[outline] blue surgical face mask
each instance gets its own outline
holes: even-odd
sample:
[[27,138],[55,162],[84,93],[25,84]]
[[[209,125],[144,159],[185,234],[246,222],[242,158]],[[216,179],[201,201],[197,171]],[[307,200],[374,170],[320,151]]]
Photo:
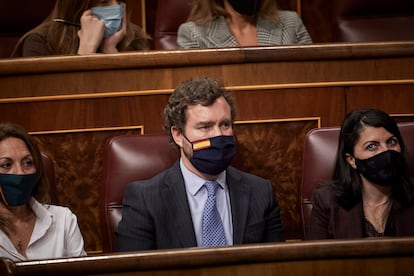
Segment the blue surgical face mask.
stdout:
[[13,206],[17,206],[26,204],[29,200],[31,196],[33,190],[36,184],[38,179],[36,173],[32,174],[19,175],[15,174],[0,174],[0,201],[7,205]]
[[121,5],[114,5],[112,6],[93,7],[91,10],[93,15],[97,17],[105,23],[105,27],[104,38],[110,37],[118,31],[120,30],[122,22],[123,12],[123,6]]
[[234,136],[218,136],[206,139],[190,142],[188,138],[184,136],[192,145],[193,153],[189,160],[194,167],[199,171],[211,175],[216,175],[220,173],[226,169],[230,164],[235,154],[236,150]]

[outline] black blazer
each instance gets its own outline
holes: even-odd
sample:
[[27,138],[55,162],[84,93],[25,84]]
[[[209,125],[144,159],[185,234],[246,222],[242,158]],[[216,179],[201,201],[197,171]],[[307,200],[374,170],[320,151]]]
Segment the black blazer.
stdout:
[[[159,249],[196,247],[197,244],[183,178],[178,160],[171,168],[148,180],[131,182],[125,189],[123,201],[123,215],[116,232],[116,251],[129,251]],[[233,226],[233,244],[285,241],[284,231],[281,223],[280,212],[271,181],[243,172],[229,166],[227,170],[227,183],[229,188]]]
[[[306,239],[314,240],[327,239],[339,239],[364,238],[364,220],[363,205],[361,201],[348,210],[342,207],[337,201],[331,187],[327,185],[319,188],[314,191],[312,197],[312,205],[313,205],[309,227]],[[394,200],[390,213],[394,221],[395,232],[395,236],[414,236],[414,206],[408,207],[403,207],[398,201]]]

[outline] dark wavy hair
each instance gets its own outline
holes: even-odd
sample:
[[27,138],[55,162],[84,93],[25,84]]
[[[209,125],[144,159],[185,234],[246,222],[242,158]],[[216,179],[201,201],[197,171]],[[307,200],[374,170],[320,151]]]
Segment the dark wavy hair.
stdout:
[[184,82],[178,86],[170,97],[168,103],[163,112],[164,118],[164,129],[167,133],[170,139],[171,143],[175,144],[173,137],[172,139],[171,127],[174,126],[182,132],[183,132],[187,119],[187,106],[194,105],[200,104],[204,106],[211,106],[219,97],[223,96],[229,105],[231,110],[231,118],[234,122],[235,112],[234,103],[230,93],[223,88],[218,81],[207,78],[194,78]]
[[338,201],[344,208],[349,209],[362,200],[362,181],[359,173],[346,161],[346,154],[354,155],[354,148],[360,137],[361,132],[366,126],[377,127],[382,127],[396,137],[401,147],[402,161],[403,166],[402,170],[401,181],[392,187],[392,196],[403,205],[413,204],[414,198],[414,185],[410,177],[408,163],[408,155],[405,144],[400,133],[397,123],[386,112],[376,109],[358,109],[347,114],[342,124],[339,136],[338,146],[333,179],[331,183]]

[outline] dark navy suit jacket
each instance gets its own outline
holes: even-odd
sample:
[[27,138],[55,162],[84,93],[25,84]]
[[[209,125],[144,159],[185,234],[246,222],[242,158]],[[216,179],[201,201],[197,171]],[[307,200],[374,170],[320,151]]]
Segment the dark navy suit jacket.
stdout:
[[[124,193],[122,217],[116,232],[116,251],[130,251],[175,248],[197,247],[197,244],[183,178],[178,160],[171,168],[148,180],[131,182],[126,188]],[[284,241],[285,237],[281,222],[279,206],[274,194],[272,183],[268,180],[242,172],[230,166],[226,172],[226,180],[228,185],[231,205],[233,226],[233,238],[234,244],[254,243]]]

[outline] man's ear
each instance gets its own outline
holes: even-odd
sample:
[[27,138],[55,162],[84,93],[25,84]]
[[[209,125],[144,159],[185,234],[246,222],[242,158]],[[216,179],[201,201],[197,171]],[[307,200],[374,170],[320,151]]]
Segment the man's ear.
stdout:
[[180,130],[175,126],[171,126],[171,130],[172,138],[173,138],[175,143],[181,148],[183,147],[183,140],[184,138]]
[[345,154],[346,160],[351,167],[355,169],[356,169],[355,158],[351,155],[348,153]]

